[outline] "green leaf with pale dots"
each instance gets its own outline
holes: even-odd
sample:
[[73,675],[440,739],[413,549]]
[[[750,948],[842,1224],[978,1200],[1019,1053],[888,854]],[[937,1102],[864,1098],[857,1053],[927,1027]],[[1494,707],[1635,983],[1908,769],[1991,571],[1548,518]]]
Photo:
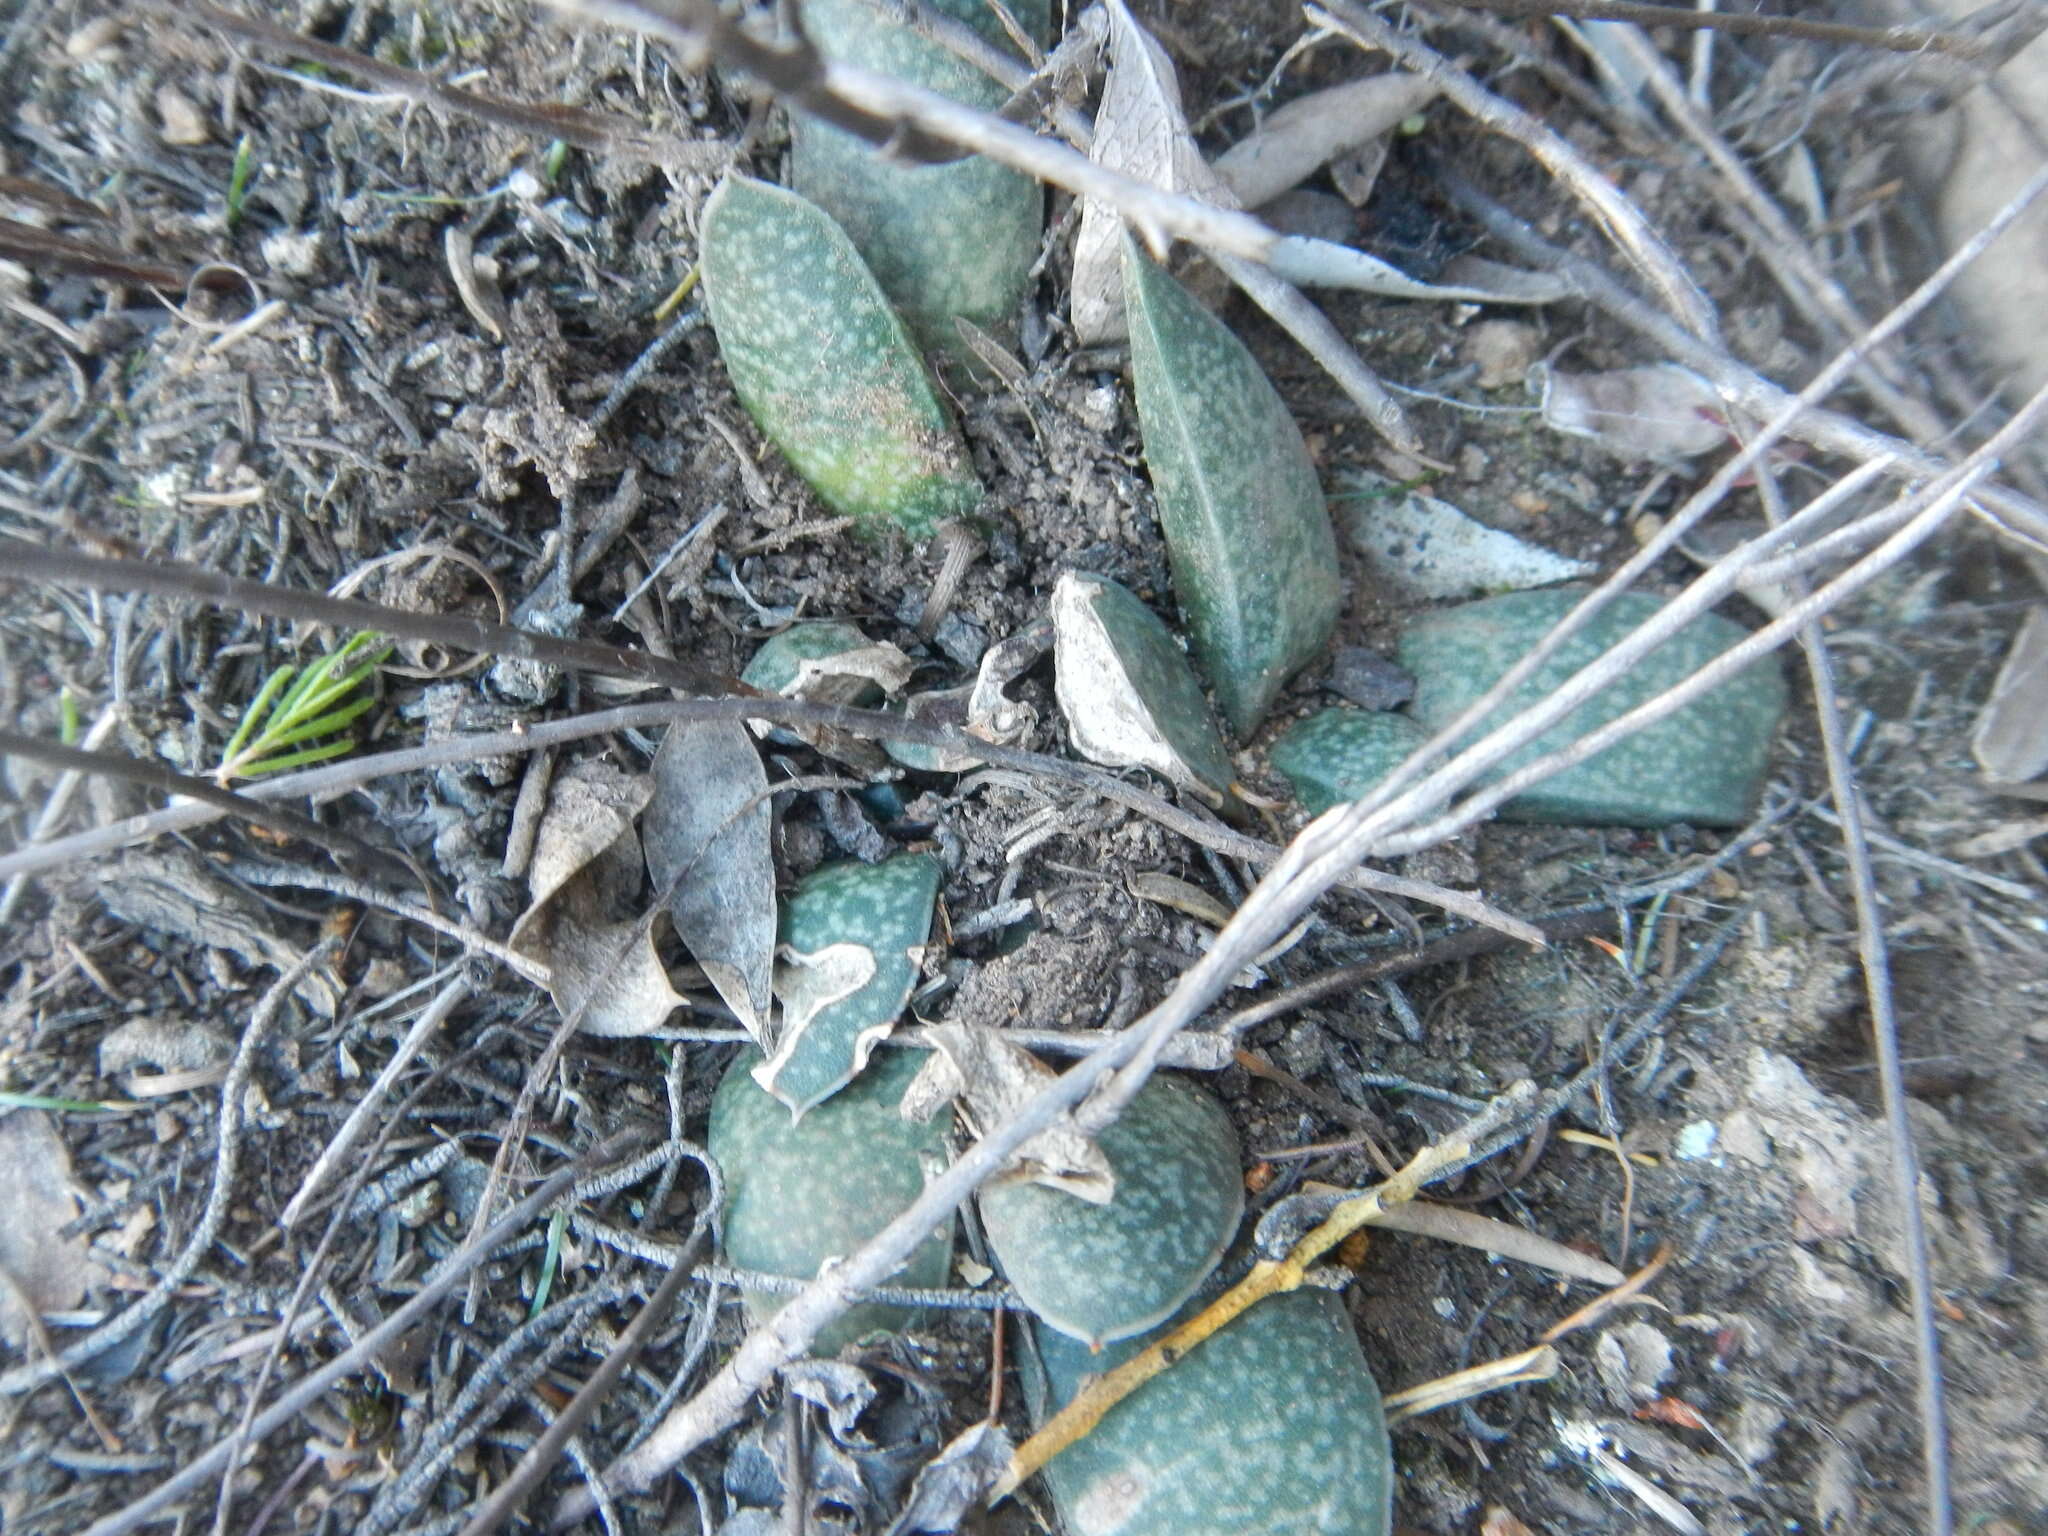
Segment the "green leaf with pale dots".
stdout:
[[851,241],[826,213],[791,191],[752,179],[729,175],[704,207],[700,253],[707,304],[723,357],[742,402],[795,469],[834,510],[874,526],[893,524],[916,536],[979,505],[983,492],[962,442],[914,345]]
[[[791,185],[830,214],[845,230],[923,347],[951,356],[963,351],[953,318],[958,315],[998,333],[1011,328],[1040,251],[1044,195],[1035,180],[977,155],[938,166],[906,165],[842,130],[799,112],[791,120]],[[889,75],[985,111],[997,111],[1009,97],[1003,86],[947,49],[891,19],[871,0],[805,0],[802,13],[806,34],[825,59]],[[994,9],[982,0],[930,0],[932,9],[975,28],[990,45],[1014,55],[1015,46]],[[1027,33],[1042,43],[1050,26],[1048,0],[1014,0],[1010,11]]]
[[[1093,1432],[1052,1460],[1044,1475],[1071,1536],[1384,1536],[1390,1528],[1393,1466],[1380,1395],[1341,1300],[1327,1291],[1306,1289],[1265,1299],[1108,1411]],[[1088,1376],[1114,1368],[1149,1342],[1136,1338],[1092,1354],[1087,1346],[1040,1326],[1037,1336],[1052,1392],[1047,1411],[1066,1404]]]
[[979,1199],[988,1239],[1019,1296],[1051,1327],[1093,1344],[1116,1339],[1153,1327],[1173,1312],[1216,1266],[1235,1231],[1244,1205],[1238,1137],[1221,1104],[1207,1089],[1179,1077],[1152,1077],[1096,1141],[1110,1164],[1116,1185],[1109,1203],[1099,1205],[1043,1184],[1019,1181],[986,1186]]
[[[808,1281],[828,1259],[850,1255],[922,1194],[929,1172],[944,1166],[950,1116],[934,1116],[929,1123],[905,1121],[896,1106],[926,1057],[920,1050],[888,1049],[848,1087],[792,1124],[788,1108],[760,1088],[752,1076],[760,1056],[749,1050],[734,1063],[713,1098],[706,1146],[725,1177],[724,1253],[736,1267]],[[862,1302],[829,1327],[812,1346],[825,1354],[872,1332],[909,1327],[914,1314],[894,1306]],[[951,1218],[919,1245],[891,1283],[912,1287],[943,1286],[950,1270]],[[790,1298],[766,1291],[742,1291],[747,1310],[757,1322],[772,1316]]]
[[[1778,663],[1768,656],[1668,717],[1506,802],[1499,814],[1504,820],[1575,825],[1740,825],[1750,817],[1768,766],[1769,751],[1787,698]],[[1447,725],[1538,643],[1581,600],[1581,591],[1562,589],[1510,594],[1427,613],[1412,620],[1401,636],[1398,659],[1416,678],[1416,694],[1405,716],[1327,709],[1291,727],[1272,747],[1271,764],[1289,779],[1302,803],[1315,814],[1366,794],[1427,738]],[[1536,758],[1568,745],[1671,688],[1747,636],[1743,627],[1713,614],[1702,616],[1481,781],[1494,782]],[[1632,593],[1619,598],[1569,641],[1466,739],[1473,740],[1540,702],[1664,606],[1651,595]]]
[[757,1081],[799,1117],[834,1094],[859,1073],[905,1007],[916,984],[933,917],[941,873],[937,860],[924,854],[901,854],[876,864],[847,861],[824,866],[807,876],[786,900],[782,909],[774,990],[783,1007],[771,1055],[753,1070]]
[[1338,707],[1323,710],[1292,725],[1272,746],[1269,756],[1272,767],[1288,779],[1298,799],[1312,814],[1319,815],[1336,805],[1363,797],[1427,739],[1428,733],[1404,715]]
[[1334,627],[1341,599],[1334,532],[1315,468],[1290,413],[1245,345],[1126,237],[1123,260],[1135,392],[1145,455],[1155,489],[1175,587],[1196,654],[1229,725],[1243,738],[1257,726],[1288,679],[1322,651]]
[[[803,662],[827,659],[867,648],[872,642],[852,624],[832,619],[797,623],[763,642],[740,676],[742,681],[769,694],[781,694],[795,681]],[[835,701],[868,708],[883,698],[883,688],[867,681],[844,698]]]

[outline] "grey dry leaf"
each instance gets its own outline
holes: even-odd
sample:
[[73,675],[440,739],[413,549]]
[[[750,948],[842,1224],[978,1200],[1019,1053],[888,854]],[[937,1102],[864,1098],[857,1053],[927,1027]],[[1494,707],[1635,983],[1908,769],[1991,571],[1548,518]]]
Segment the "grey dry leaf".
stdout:
[[904,1509],[884,1536],[944,1536],[957,1530],[968,1511],[981,1504],[1006,1470],[1015,1447],[1000,1423],[984,1420],[969,1426],[946,1445],[940,1454],[919,1470]]
[[1315,91],[1290,102],[1268,116],[1254,133],[1219,156],[1213,169],[1241,206],[1255,209],[1299,184],[1329,161],[1383,136],[1434,98],[1438,87],[1421,76],[1389,73]]
[[776,939],[775,873],[771,846],[772,816],[766,772],[745,725],[738,721],[709,719],[671,724],[651,767],[652,792],[641,821],[647,870],[681,940],[748,1033],[765,1044]]
[[2034,604],[2016,637],[1975,725],[1971,743],[1973,755],[1988,778],[2001,782],[2024,782],[2048,772],[2048,603]]
[[508,938],[512,948],[550,965],[550,994],[565,1018],[581,1011],[579,1028],[597,1036],[635,1036],[657,1029],[686,998],[674,990],[655,950],[654,936],[634,907],[645,878],[634,820],[653,793],[649,781],[594,758],[573,765],[555,777],[536,838],[528,879],[531,904]]
[[13,1349],[26,1350],[30,1331],[22,1309],[24,1301],[40,1313],[76,1308],[90,1288],[106,1278],[81,1237],[65,1238],[60,1230],[77,1217],[81,1202],[67,1150],[48,1113],[23,1109],[0,1115],[0,1269],[13,1284],[0,1282],[0,1334]]
[[[951,1021],[927,1027],[926,1038],[935,1048],[902,1100],[901,1112],[906,1119],[927,1121],[947,1104],[957,1101],[970,1126],[980,1132],[1003,1122],[1058,1074],[994,1030]],[[1052,1126],[1024,1143],[994,1182],[1036,1182],[1099,1206],[1109,1202],[1116,1187],[1110,1162],[1095,1143],[1065,1113]]]
[[1607,451],[1625,460],[1677,462],[1727,446],[1731,440],[1719,395],[1703,377],[1674,363],[1575,376],[1544,367],[1537,372],[1543,420],[1555,430],[1594,440]]
[[1403,488],[1381,476],[1362,471],[1346,478],[1350,497],[1339,497],[1341,521],[1351,543],[1380,579],[1403,596],[1421,599],[1459,598],[1549,585],[1596,574],[1594,564],[1566,558],[1478,521],[1447,501]]
[[[1138,23],[1123,0],[1108,0],[1110,63],[1090,154],[1095,163],[1172,191],[1187,193],[1231,209],[1237,202],[1203,158],[1187,128],[1174,64],[1156,40]],[[1088,346],[1121,339],[1125,333],[1121,247],[1123,220],[1113,208],[1090,199],[1085,202],[1075,244],[1070,313],[1079,343]]]

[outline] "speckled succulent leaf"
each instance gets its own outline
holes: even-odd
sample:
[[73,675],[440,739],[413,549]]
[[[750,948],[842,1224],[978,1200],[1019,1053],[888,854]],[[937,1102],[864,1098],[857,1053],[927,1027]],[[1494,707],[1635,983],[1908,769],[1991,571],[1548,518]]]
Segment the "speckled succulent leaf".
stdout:
[[1363,797],[1427,739],[1427,733],[1403,715],[1334,707],[1305,718],[1288,729],[1272,746],[1269,756],[1272,767],[1288,779],[1299,801],[1316,816],[1336,805]]
[[1177,596],[1199,660],[1231,729],[1248,736],[1291,675],[1316,656],[1330,637],[1339,610],[1340,593],[1334,532],[1314,466],[1292,417],[1248,349],[1126,236],[1124,272],[1136,398],[1145,453],[1154,484]]
[[1164,623],[1125,587],[1104,577],[1069,571],[1058,579],[1051,604],[1056,637],[1056,692],[1075,750],[1091,760],[1112,767],[1143,766],[1184,788],[1197,788],[1213,798],[1227,792],[1234,776],[1228,753],[1190,664]]
[[[1393,1467],[1380,1396],[1341,1300],[1326,1291],[1302,1290],[1265,1299],[1111,1410],[1088,1436],[1053,1460],[1045,1474],[1070,1536],[1385,1536],[1390,1528]],[[1081,1344],[1040,1326],[1038,1337],[1056,1408],[1071,1398],[1086,1376],[1112,1368],[1143,1346],[1136,1338],[1093,1355]]]
[[986,1187],[979,1198],[989,1241],[1021,1298],[1051,1327],[1092,1344],[1122,1338],[1158,1324],[1185,1300],[1218,1263],[1242,1215],[1243,1197],[1238,1140],[1228,1116],[1210,1091],[1186,1079],[1153,1077],[1097,1141],[1115,1176],[1115,1193],[1106,1204],[1093,1204],[1042,1184],[1018,1183]]
[[[922,1194],[928,1172],[944,1165],[949,1125],[945,1116],[926,1124],[907,1122],[896,1112],[899,1099],[923,1062],[921,1051],[887,1050],[856,1081],[793,1125],[787,1107],[761,1089],[751,1074],[761,1058],[749,1050],[732,1065],[712,1101],[707,1146],[725,1176],[724,1252],[736,1267],[804,1279],[812,1278],[827,1259],[854,1251]],[[911,1315],[898,1308],[867,1303],[853,1308],[819,1338],[813,1349],[826,1354],[870,1332],[908,1327]],[[925,1288],[944,1284],[948,1276],[952,1230],[950,1220],[915,1250],[894,1283]],[[747,1292],[744,1301],[756,1321],[772,1315],[788,1298],[765,1292]]]
[[902,854],[872,865],[850,861],[824,866],[806,878],[784,904],[779,932],[782,963],[776,971],[775,990],[785,1014],[770,1057],[754,1069],[758,1083],[800,1116],[829,1097],[861,1071],[906,1004],[918,977],[940,881],[940,865],[928,855]]
[[[1679,712],[1509,802],[1502,816],[1523,821],[1650,826],[1681,821],[1704,825],[1739,825],[1747,820],[1767,769],[1769,750],[1787,695],[1777,661],[1767,657]],[[1400,640],[1400,660],[1418,679],[1410,715],[1431,731],[1448,723],[1539,641],[1584,595],[1568,589],[1510,594],[1422,615],[1407,626]],[[1623,678],[1511,759],[1499,771],[1504,773],[1579,738],[1675,684],[1747,636],[1739,624],[1707,614],[1631,668]],[[1652,595],[1633,593],[1621,596],[1551,658],[1481,729],[1489,729],[1545,696],[1663,607]]]
[[[845,230],[921,345],[950,357],[965,355],[952,319],[958,315],[1000,334],[1013,320],[1040,249],[1043,196],[1033,179],[977,156],[939,166],[912,166],[890,161],[859,139],[801,113],[792,115],[790,180],[794,189],[826,210]],[[1008,94],[998,83],[948,50],[888,18],[872,0],[806,0],[801,11],[807,35],[826,59],[891,75],[985,111],[1001,107]],[[933,0],[933,8],[973,27],[999,49],[1015,51],[992,8],[978,0]],[[1043,42],[1049,27],[1049,0],[1022,0],[1010,9],[1031,36]]]
[[827,214],[793,192],[748,178],[729,176],[704,206],[700,252],[707,302],[720,349],[742,402],[799,473],[835,511],[875,524],[896,524],[915,536],[978,505],[983,490],[916,348],[852,243]]

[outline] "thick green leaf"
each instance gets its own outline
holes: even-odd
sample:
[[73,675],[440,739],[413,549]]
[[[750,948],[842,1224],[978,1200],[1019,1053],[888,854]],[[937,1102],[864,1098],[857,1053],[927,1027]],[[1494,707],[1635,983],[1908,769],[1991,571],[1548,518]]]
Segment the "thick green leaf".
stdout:
[[[896,1111],[904,1091],[923,1063],[922,1051],[889,1049],[851,1085],[792,1125],[787,1107],[761,1089],[752,1076],[761,1059],[750,1050],[733,1063],[712,1101],[707,1147],[725,1176],[724,1252],[734,1266],[801,1279],[812,1279],[825,1261],[854,1251],[921,1195],[929,1172],[945,1165],[948,1115],[924,1124],[905,1121]],[[825,1354],[868,1333],[909,1327],[912,1315],[896,1307],[861,1303],[825,1332],[813,1347]],[[951,1219],[916,1249],[894,1283],[935,1288],[948,1279],[952,1231]],[[780,1294],[749,1291],[743,1299],[756,1321],[772,1316],[788,1299]]]
[[[1033,179],[977,156],[939,166],[913,166],[891,161],[856,137],[799,112],[792,117],[790,179],[794,189],[826,210],[845,230],[922,345],[949,356],[962,352],[955,315],[998,333],[1012,324],[1040,249],[1043,197]],[[1008,93],[985,73],[891,19],[871,0],[804,0],[802,14],[807,35],[827,59],[893,76],[983,110],[1000,108]],[[931,0],[932,9],[974,27],[989,43],[1009,53],[1015,48],[992,8],[981,0]],[[1017,0],[1010,10],[1029,34],[1043,43],[1049,26],[1049,0]]]
[[1111,767],[1146,766],[1183,788],[1199,788],[1212,798],[1227,792],[1234,776],[1228,752],[1189,662],[1165,624],[1129,590],[1105,577],[1068,571],[1056,583],[1052,606],[1056,637],[1056,692],[1075,750],[1094,761]]
[[978,505],[983,492],[962,444],[912,341],[852,243],[827,214],[793,192],[748,178],[729,176],[706,204],[701,229],[701,262],[708,307],[723,356],[743,403],[800,474],[835,511],[876,524],[897,524],[915,536]]
[[[1502,809],[1504,818],[1545,823],[1651,826],[1675,822],[1729,827],[1747,821],[1766,773],[1770,748],[1787,696],[1777,660],[1766,657],[1686,708],[1523,794]],[[1568,589],[1509,594],[1421,615],[1402,632],[1399,661],[1418,679],[1410,716],[1431,733],[1447,724],[1533,647],[1584,595]],[[1700,618],[1498,769],[1500,775],[1568,744],[1672,686],[1748,636],[1741,626],[1711,613]],[[1664,606],[1656,597],[1632,592],[1616,600],[1537,671],[1480,729],[1484,732],[1543,699]]]
[[1270,765],[1288,779],[1298,798],[1311,813],[1319,815],[1335,805],[1361,798],[1427,739],[1428,733],[1404,715],[1337,707],[1323,710],[1295,724],[1272,745]]
[[1237,1135],[1226,1113],[1209,1090],[1183,1079],[1164,1076],[1152,1078],[1098,1140],[1116,1181],[1110,1202],[1098,1205],[1039,1183],[992,1184],[981,1192],[981,1208],[990,1243],[1022,1299],[1050,1326],[1092,1344],[1117,1339],[1155,1326],[1183,1302],[1220,1261],[1242,1214],[1243,1188]]
[[799,1116],[835,1093],[859,1072],[901,1013],[915,985],[931,925],[940,878],[938,861],[924,854],[901,854],[873,865],[849,861],[823,866],[805,879],[783,905],[774,989],[783,1009],[771,1056],[754,1070],[758,1082]]
[[1247,348],[1126,236],[1124,274],[1135,390],[1145,453],[1156,492],[1176,590],[1196,652],[1229,725],[1242,737],[1254,730],[1289,677],[1317,655],[1331,634],[1341,604],[1335,538],[1317,474],[1292,417]]
[[[1786,696],[1779,666],[1768,657],[1673,715],[1517,797],[1501,808],[1502,819],[1528,822],[1654,826],[1675,822],[1740,826],[1752,812]],[[1269,759],[1314,814],[1364,795],[1430,736],[1449,723],[1544,637],[1584,594],[1573,589],[1515,593],[1427,613],[1413,620],[1400,638],[1400,662],[1416,677],[1416,693],[1406,716],[1330,708],[1295,724],[1274,744]],[[1487,776],[1489,783],[1619,717],[1688,676],[1747,635],[1740,625],[1708,614],[1635,665],[1626,675]],[[1559,650],[1469,740],[1545,698],[1663,606],[1656,597],[1626,593]]]
[[[1390,1527],[1393,1467],[1379,1393],[1340,1298],[1324,1291],[1303,1290],[1266,1299],[1110,1410],[1088,1436],[1053,1460],[1045,1474],[1071,1536],[1384,1536]],[[1136,1338],[1098,1352],[1041,1326],[1038,1337],[1056,1408],[1072,1398],[1086,1376],[1115,1367],[1146,1342]]]

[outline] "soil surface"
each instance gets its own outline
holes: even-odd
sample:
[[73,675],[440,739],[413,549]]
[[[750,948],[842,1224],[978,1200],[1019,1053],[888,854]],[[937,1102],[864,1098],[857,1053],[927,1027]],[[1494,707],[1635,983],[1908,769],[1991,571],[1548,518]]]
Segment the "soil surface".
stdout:
[[[982,650],[1038,621],[1063,569],[1112,575],[1171,617],[1171,587],[1121,358],[1067,342],[1065,198],[1019,345],[1018,383],[956,399],[991,513],[942,623],[918,630],[946,551],[854,539],[785,466],[736,401],[686,278],[700,208],[728,165],[778,178],[787,142],[780,115],[650,43],[507,3],[296,5],[270,18],[336,46],[517,103],[605,112],[648,135],[595,150],[410,99],[386,81],[227,41],[194,14],[27,0],[0,27],[0,200],[11,218],[210,276],[181,295],[39,263],[0,264],[0,533],[645,649],[730,676],[795,617],[840,617],[913,656],[917,690],[968,683]],[[1656,1027],[1522,1162],[1512,1153],[1438,1192],[1632,1271],[1662,1261],[1644,1296],[1559,1339],[1559,1374],[1398,1426],[1396,1526],[1426,1532],[1659,1530],[1658,1491],[1711,1532],[1916,1529],[1923,1497],[1907,1279],[1850,893],[1805,672],[1788,656],[1795,697],[1757,833],[1483,825],[1401,867],[1531,918],[1605,904],[1617,919],[1541,951],[1505,947],[1331,995],[1248,1030],[1243,1063],[1209,1075],[1241,1129],[1254,1214],[1309,1183],[1356,1188],[1379,1178],[1361,1128],[1400,1160],[1515,1081],[1566,1079],[1651,1008]],[[375,779],[300,811],[399,860],[405,876],[236,819],[47,869],[6,890],[0,972],[0,1178],[21,1188],[4,1264],[45,1315],[35,1338],[8,1297],[0,1365],[15,1371],[172,1284],[144,1327],[55,1381],[0,1397],[0,1528],[75,1532],[141,1496],[401,1305],[468,1230],[516,1106],[561,1017],[545,992],[447,930],[505,938],[530,901],[518,848],[546,782],[518,755]],[[1829,636],[1871,824],[1944,1356],[1958,1519],[2019,1530],[2048,1507],[2048,870],[2026,841],[2041,806],[1986,788],[1969,753],[1970,722],[2037,587],[2010,548],[1960,523],[1831,618]],[[1030,775],[890,773],[892,800],[830,786],[777,797],[776,863],[785,884],[827,858],[937,850],[950,931],[912,1006],[923,1019],[1098,1031],[1159,1000],[1214,930],[1132,878],[1172,874],[1230,910],[1257,874],[1127,809]],[[229,1531],[454,1531],[594,1369],[660,1271],[544,1222],[402,1341],[261,1440],[229,1483]],[[1432,464],[1392,454],[1315,363],[1197,262],[1186,273],[1269,367],[1323,470],[1417,478],[1482,521],[1611,570],[1718,462],[1634,463],[1545,427],[1500,347],[1588,372],[1660,360],[1587,305],[1499,311],[1326,295],[1329,314],[1407,400]],[[206,773],[272,669],[325,654],[336,635],[198,602],[23,581],[0,587],[0,724]],[[1647,209],[1724,317],[1736,353],[1794,387],[1827,355],[1706,169],[1607,97],[1582,54],[1544,28],[1438,26],[1432,40],[1563,134]],[[1914,195],[1882,169],[1910,113],[1798,113],[1825,55],[1808,43],[1721,38],[1715,96],[1745,153],[1795,151],[1833,213],[1814,245],[1866,313],[1882,313],[1930,264]],[[1525,1349],[1599,1290],[1466,1248],[1389,1232],[1358,1253],[1345,1304],[1388,1392]],[[806,1407],[812,1529],[887,1529],[918,1466],[988,1410],[989,1314],[965,1310],[855,1355],[881,1393],[855,1429]],[[1522,151],[1439,103],[1393,150],[1361,209],[1312,181],[1356,243],[1423,276],[1467,250],[1505,260],[1440,190],[1445,163],[1581,255],[1613,260],[1596,226]],[[696,1138],[732,1045],[583,1034],[540,1081],[507,1199],[621,1128]],[[355,730],[367,751],[531,724],[645,695],[637,685],[399,641]],[[1326,39],[1255,100],[1302,25],[1279,0],[1153,14],[1207,148],[1241,139],[1270,104],[1379,66]],[[745,1330],[730,1290],[694,1285],[528,1508],[531,1520],[703,1382]],[[782,1394],[613,1517],[624,1530],[771,1529],[793,1412]],[[1341,895],[1208,1020],[1446,929],[1431,909]],[[74,832],[161,805],[159,792],[10,755],[0,782],[0,845]],[[468,981],[304,1220],[279,1215],[431,998]],[[606,1227],[679,1244],[708,1193],[689,1160],[579,1204]],[[1896,359],[1907,388],[1959,423],[1991,393],[1938,323]],[[1319,662],[1238,761],[1287,832],[1305,820],[1262,755],[1276,730],[1336,697]],[[1341,646],[1387,654],[1401,608],[1346,552]],[[687,1002],[666,1033],[732,1024],[663,925],[661,949]],[[551,754],[642,773],[658,739],[626,729]],[[1011,690],[1038,713],[1028,748],[1066,751],[1048,663]],[[772,747],[771,777],[863,775],[799,745]],[[1812,457],[1777,466],[1800,501],[1845,467]],[[1052,1505],[1030,1490],[981,1528],[1028,1530]],[[441,913],[439,930],[361,898],[364,883]],[[1674,592],[1696,568],[1673,555],[1642,585]],[[211,1522],[218,1477],[188,1502],[180,1530]],[[1763,519],[1749,487],[1716,520]],[[322,1243],[344,1181],[365,1183]],[[1674,990],[1716,935],[1719,960]]]

